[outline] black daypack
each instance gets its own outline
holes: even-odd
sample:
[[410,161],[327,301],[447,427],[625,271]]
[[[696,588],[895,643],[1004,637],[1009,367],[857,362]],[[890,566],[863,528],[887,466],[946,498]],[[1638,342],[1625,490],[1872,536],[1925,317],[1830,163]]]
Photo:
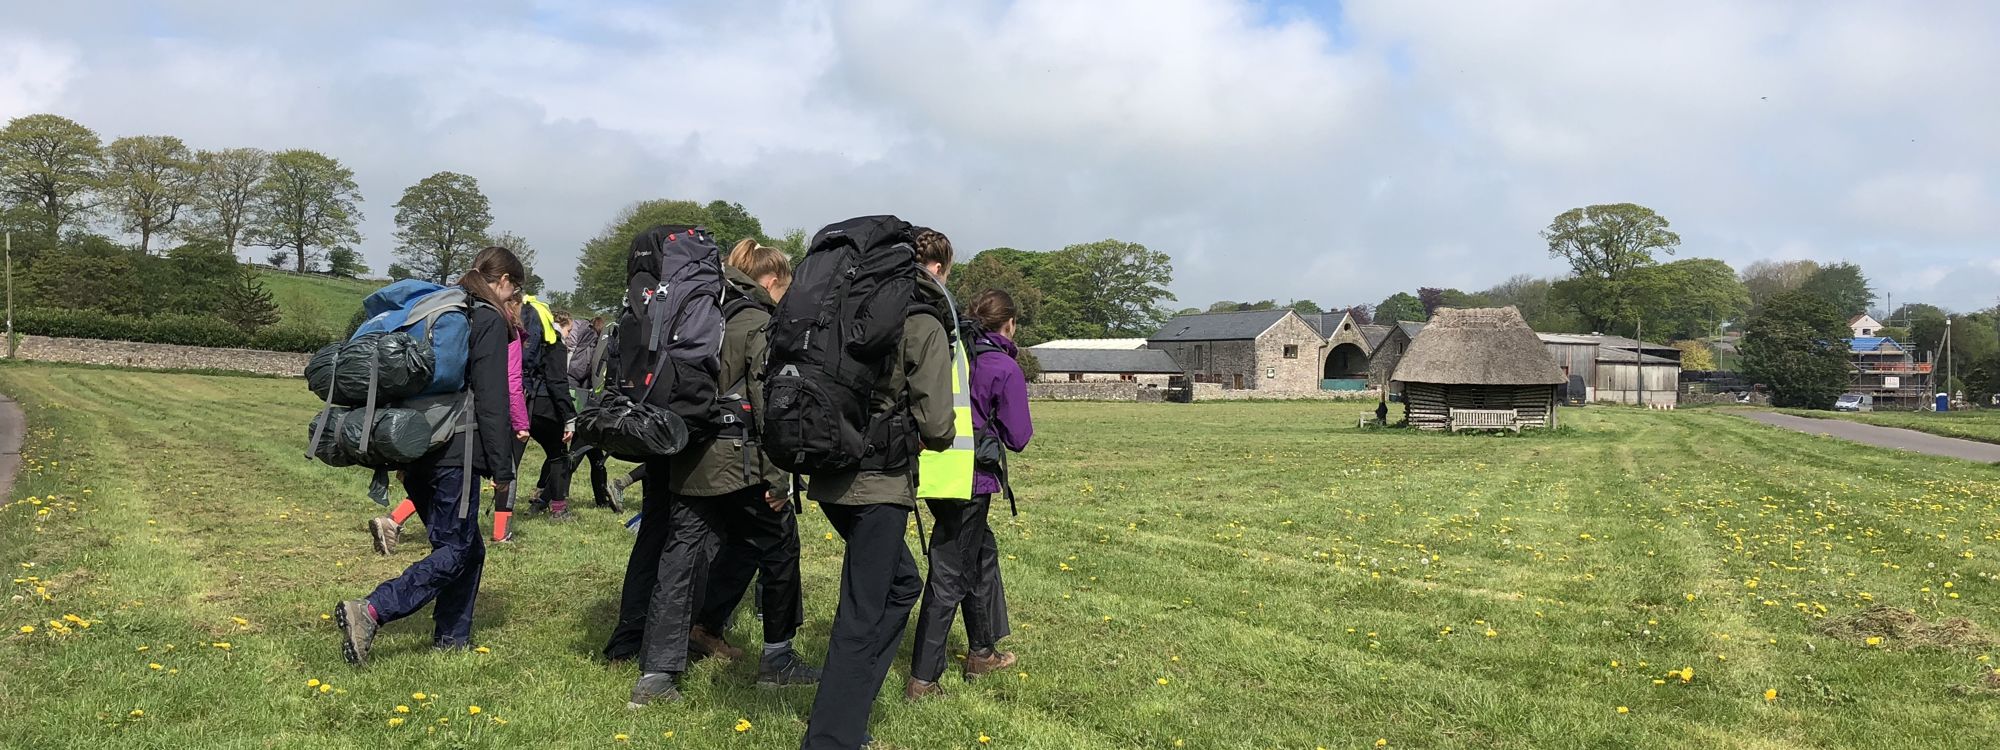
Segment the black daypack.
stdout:
[[638,461],[675,455],[691,441],[715,434],[722,328],[721,299],[722,275],[718,249],[705,228],[662,224],[634,237],[627,263],[628,289],[617,323],[615,354],[607,362],[605,388],[578,417],[577,433],[585,441],[623,459]]
[[[974,431],[974,459],[975,469],[995,475],[1009,504],[1011,514],[1018,517],[1018,509],[1009,474],[1007,447],[994,429],[998,421],[997,413],[979,413],[986,427]],[[1006,354],[1005,350],[990,340],[984,327],[972,319],[960,320],[958,343],[968,346],[968,379],[983,354],[996,352]]]
[[904,323],[918,297],[913,226],[893,216],[867,216],[826,226],[815,236],[771,322],[769,355],[765,373],[765,409],[761,431],[767,456],[782,469],[806,475],[857,470],[889,471],[907,465],[920,449],[920,440],[905,397],[885,413],[873,410],[873,389],[892,367],[898,367]]

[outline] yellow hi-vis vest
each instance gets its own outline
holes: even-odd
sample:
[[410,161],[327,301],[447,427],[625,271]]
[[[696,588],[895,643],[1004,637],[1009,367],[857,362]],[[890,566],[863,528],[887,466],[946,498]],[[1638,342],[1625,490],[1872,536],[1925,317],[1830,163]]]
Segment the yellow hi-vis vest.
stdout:
[[540,321],[545,344],[555,344],[559,339],[559,334],[554,326],[552,312],[546,304],[538,300],[532,295],[524,295],[523,302],[535,310]]
[[[972,499],[975,474],[975,444],[969,376],[970,370],[966,354],[969,342],[962,342],[953,347],[952,368],[952,404],[954,416],[954,438],[950,449],[940,452],[922,452],[919,457],[917,498],[944,499],[968,500]],[[956,312],[954,306],[951,310],[952,336],[958,330]]]

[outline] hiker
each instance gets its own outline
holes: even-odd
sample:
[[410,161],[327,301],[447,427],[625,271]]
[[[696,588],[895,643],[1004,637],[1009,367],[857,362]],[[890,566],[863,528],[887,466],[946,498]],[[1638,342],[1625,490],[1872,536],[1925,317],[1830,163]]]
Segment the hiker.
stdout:
[[[1011,633],[995,538],[988,521],[993,496],[1004,491],[1012,501],[1002,450],[1017,453],[1025,449],[1033,434],[1025,379],[1014,342],[1017,308],[1011,296],[1000,290],[986,290],[975,297],[964,311],[959,346],[971,356],[969,379],[970,407],[976,445],[975,476],[970,500],[925,498],[935,522],[930,543],[928,577],[916,627],[906,699],[914,701],[935,693],[948,661],[947,643],[954,615],[962,608],[968,648],[962,671],[966,681],[1014,666],[1016,654],[996,651],[996,644]],[[949,454],[924,454],[926,460]]]
[[[723,639],[728,622],[756,578],[761,596],[763,641],[756,681],[761,688],[817,683],[820,673],[796,654],[791,643],[803,621],[799,539],[789,474],[765,460],[752,418],[744,437],[711,439],[706,446],[692,445],[676,457],[667,484],[677,494],[712,497],[717,509],[719,545],[689,640],[697,654],[741,658],[744,652]],[[749,401],[751,415],[762,413],[769,314],[791,281],[789,258],[781,251],[746,238],[733,249],[725,264],[725,324],[720,382],[725,394],[740,393]],[[649,535],[642,523],[641,537]]]
[[530,507],[531,514],[546,512],[549,521],[564,522],[575,519],[567,506],[570,475],[568,443],[573,439],[576,405],[569,387],[568,368],[569,358],[551,309],[532,295],[523,296],[522,325],[526,332],[522,348],[523,383],[530,414],[529,434],[545,454]]
[[[587,322],[578,319],[572,322],[569,345],[570,355],[568,374],[571,387],[578,396],[579,404],[584,405],[601,384],[602,374],[599,370],[598,348],[601,341],[609,341],[602,336],[605,321],[601,315]],[[607,455],[595,446],[581,446],[572,450],[569,463],[573,477],[578,461],[587,460],[590,467],[593,498],[597,506],[610,508],[614,513],[623,513],[622,497],[611,494],[608,482]]]
[[[529,435],[530,423],[522,377],[522,339],[526,334],[519,324],[522,304],[518,294],[502,303],[501,312],[508,322],[507,367],[508,404],[509,423],[514,440],[511,453],[513,470],[517,475]],[[374,550],[382,556],[392,555],[399,543],[402,526],[416,513],[416,503],[406,496],[388,515],[372,518],[368,524]],[[492,541],[497,542],[512,542],[515,537],[510,527],[513,508],[512,486],[502,487],[494,485]]]
[[[838,469],[837,450],[827,450],[824,471],[808,471],[807,491],[846,542],[836,616],[832,624],[826,660],[802,747],[808,750],[852,750],[870,743],[867,731],[874,701],[900,647],[910,610],[920,596],[922,580],[904,538],[916,497],[916,451],[949,449],[956,433],[950,404],[951,374],[949,336],[940,314],[948,305],[944,282],[952,263],[952,247],[942,233],[914,229],[894,217],[864,217],[822,229],[798,270],[794,293],[775,316],[772,334],[770,413],[765,415],[766,437],[773,460],[813,459],[804,449],[840,444],[845,435],[787,434],[771,429],[810,411],[811,405],[780,404],[780,396],[795,400],[806,387],[844,389],[822,366],[796,356],[802,350],[847,366],[846,355],[825,341],[815,350],[808,315],[824,306],[846,318],[857,310],[887,312],[890,302],[867,299],[851,304],[831,292],[864,283],[909,298],[899,337],[890,340],[880,362],[857,362],[879,374],[866,394],[868,450],[857,467]],[[863,338],[891,321],[859,317],[834,323],[857,330]],[[842,274],[843,258],[856,258],[856,271]],[[913,245],[915,266],[882,267],[883,262],[908,263]]]
[[514,482],[507,402],[507,346],[511,334],[501,306],[516,293],[525,270],[516,256],[504,247],[487,247],[476,255],[471,268],[457,283],[472,301],[468,313],[469,341],[463,381],[472,401],[473,434],[458,433],[404,469],[404,488],[426,526],[433,551],[397,577],[384,582],[365,598],[342,601],[332,614],[342,633],[342,653],[351,664],[365,664],[378,626],[410,615],[436,599],[434,646],[440,649],[470,649],[473,615],[485,554],[478,521],[477,477],[465,475],[469,465],[473,474],[487,477],[504,488]]

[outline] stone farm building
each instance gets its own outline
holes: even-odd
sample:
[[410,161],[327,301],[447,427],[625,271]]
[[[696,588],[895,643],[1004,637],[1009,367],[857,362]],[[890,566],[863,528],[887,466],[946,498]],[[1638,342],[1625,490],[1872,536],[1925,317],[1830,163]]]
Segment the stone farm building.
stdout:
[[1371,377],[1371,357],[1392,330],[1389,326],[1357,325],[1349,313],[1343,311],[1305,316],[1324,340],[1326,351],[1323,361],[1320,388],[1324,390],[1361,390],[1380,384]]
[[1540,339],[1566,375],[1581,377],[1585,387],[1584,401],[1665,406],[1676,405],[1678,401],[1682,351],[1674,347],[1620,336],[1569,334],[1539,334]]
[[1402,388],[1406,419],[1411,427],[1439,430],[1468,426],[1543,427],[1555,425],[1558,393],[1568,380],[1556,361],[1514,307],[1478,309],[1438,309],[1429,324],[1417,335],[1396,368],[1392,381]]
[[1415,338],[1426,326],[1422,322],[1400,322],[1392,326],[1381,326],[1384,330],[1381,340],[1371,349],[1368,370],[1368,380],[1371,386],[1382,387],[1389,385],[1397,366]]
[[1187,314],[1170,319],[1147,343],[1147,348],[1167,352],[1192,382],[1218,384],[1225,389],[1269,391],[1283,393],[1313,392],[1320,388],[1328,348],[1315,326],[1292,310]]
[[1182,375],[1180,367],[1167,352],[1146,348],[1146,339],[1070,339],[1046,342],[1029,348],[1042,367],[1037,383],[1066,383],[1132,381],[1151,387],[1167,387],[1171,378]]

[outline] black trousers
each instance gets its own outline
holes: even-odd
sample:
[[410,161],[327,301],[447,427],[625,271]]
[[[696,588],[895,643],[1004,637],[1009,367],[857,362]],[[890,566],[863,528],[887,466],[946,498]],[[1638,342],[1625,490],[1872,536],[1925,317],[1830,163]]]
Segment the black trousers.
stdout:
[[710,499],[715,506],[720,547],[710,568],[706,593],[696,623],[713,633],[722,633],[755,577],[759,585],[765,644],[791,641],[804,621],[800,568],[800,543],[796,518],[790,508],[775,512],[763,500],[769,486],[761,484]]
[[988,522],[992,495],[983,493],[970,500],[926,500],[936,523],[930,541],[930,567],[919,615],[912,654],[911,677],[933,683],[940,678],[948,664],[948,639],[954,617],[962,608],[969,651],[992,648],[999,640],[1011,634],[995,536]]
[[[604,652],[609,660],[639,657],[643,672],[684,672],[687,666],[688,634],[695,613],[701,605],[709,564],[715,548],[713,533],[715,507],[711,498],[696,498],[669,494],[665,482],[648,482],[645,487],[644,508],[645,517],[628,561],[618,621]],[[663,464],[656,471],[668,471]]]
[[562,441],[564,425],[554,420],[536,417],[531,419],[530,432],[531,439],[541,447],[545,454],[537,486],[541,491],[541,501],[567,501],[571,480],[571,469],[568,459],[568,446]]
[[[592,448],[583,452],[584,458],[589,462],[591,485],[594,499],[600,504],[607,503],[609,496],[608,483],[609,479],[607,463],[608,457],[602,450]],[[571,470],[573,478],[576,467],[572,464]]]
[[820,506],[846,543],[837,611],[832,627],[825,665],[802,745],[802,750],[855,750],[862,747],[873,705],[900,646],[909,613],[921,594],[921,579],[904,537],[911,509],[894,505]]

